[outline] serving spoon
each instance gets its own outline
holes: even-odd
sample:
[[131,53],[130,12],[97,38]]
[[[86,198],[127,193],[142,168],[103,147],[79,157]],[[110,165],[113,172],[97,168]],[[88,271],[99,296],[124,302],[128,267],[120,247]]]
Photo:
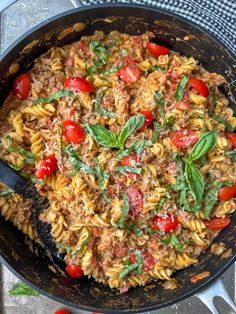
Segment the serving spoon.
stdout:
[[50,224],[44,222],[39,218],[40,214],[50,206],[49,202],[47,198],[41,196],[33,184],[29,181],[24,178],[17,172],[7,164],[0,159],[0,181],[10,188],[25,199],[30,201],[30,205],[33,209],[32,214],[34,226],[38,237],[49,252],[54,256],[61,261],[63,261],[65,255],[58,252],[55,241],[53,239],[50,232],[51,228]]

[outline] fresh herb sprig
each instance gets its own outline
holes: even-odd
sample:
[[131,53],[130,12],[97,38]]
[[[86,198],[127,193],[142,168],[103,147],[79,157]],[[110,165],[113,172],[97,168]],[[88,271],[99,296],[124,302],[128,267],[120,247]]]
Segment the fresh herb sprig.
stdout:
[[121,56],[119,64],[116,66],[114,66],[107,70],[103,72],[103,75],[108,75],[116,72],[120,69],[121,69],[124,64],[124,58],[126,54],[126,50],[122,50],[121,52]]
[[101,114],[105,116],[111,117],[112,118],[116,116],[116,113],[115,113],[111,111],[106,110],[101,107],[101,103],[103,98],[107,91],[107,89],[103,89],[105,90],[101,91],[97,98],[95,99],[95,103],[94,108],[95,106],[95,111],[96,111]]
[[3,197],[8,199],[11,195],[11,194],[15,192],[11,189],[9,188],[6,189],[0,192],[0,197]]
[[33,102],[32,106],[36,106],[36,105],[49,103],[55,100],[57,100],[63,97],[70,97],[74,99],[78,96],[73,92],[68,90],[61,90],[52,94],[48,97],[39,99],[34,102]]
[[176,90],[174,94],[174,99],[177,101],[181,101],[184,95],[184,91],[187,83],[189,79],[189,77],[188,76],[184,76],[180,81],[177,86]]
[[143,269],[142,254],[140,250],[134,250],[136,251],[132,254],[136,256],[136,259],[137,261],[131,264],[128,256],[127,259],[125,263],[124,262],[124,267],[122,271],[119,273],[119,277],[120,279],[124,278],[127,274],[134,270],[136,270],[136,273],[140,275],[141,274],[142,274]]
[[165,103],[161,95],[158,91],[155,91],[154,94],[154,101],[156,105],[160,108],[160,112],[162,119],[164,127],[167,123],[165,116]]
[[32,288],[30,287],[26,284],[22,282],[16,285],[16,286],[9,290],[9,294],[12,296],[21,296],[25,295],[30,296],[39,296],[39,293]]
[[183,252],[184,248],[183,249],[183,244],[178,240],[174,233],[171,233],[170,237],[162,239],[161,242],[162,245],[172,245],[175,249],[175,250],[179,252]]

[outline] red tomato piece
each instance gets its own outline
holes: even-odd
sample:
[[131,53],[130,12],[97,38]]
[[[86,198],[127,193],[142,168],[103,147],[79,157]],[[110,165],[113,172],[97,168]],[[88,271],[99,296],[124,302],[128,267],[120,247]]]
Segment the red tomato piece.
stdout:
[[141,211],[143,207],[143,198],[141,194],[135,187],[131,186],[132,187],[129,187],[127,191],[127,195],[129,199],[130,207],[130,214],[134,216],[138,216]]
[[215,218],[217,217],[213,218],[209,221],[207,220],[204,222],[207,228],[214,229],[221,229],[225,228],[229,225],[231,221],[230,218],[227,217],[223,218]]
[[66,267],[66,271],[69,275],[71,277],[75,279],[80,278],[84,276],[84,273],[82,269],[79,265],[68,264]]
[[119,77],[120,75],[121,80],[127,83],[132,83],[136,82],[139,78],[140,74],[140,69],[135,65],[132,65],[121,68],[118,72]]
[[64,129],[64,130],[63,134],[68,141],[75,144],[78,144],[84,141],[85,137],[85,133],[82,127],[80,126],[75,122],[71,120],[66,120],[62,122],[62,126]]
[[236,133],[226,133],[226,136],[229,141],[230,141],[233,148],[236,148]]
[[[142,251],[142,257],[143,267],[143,271],[146,272],[150,271],[154,266],[155,265],[155,261],[152,255],[146,251]],[[133,254],[131,254],[129,258],[130,263],[134,263],[137,262],[137,256]]]
[[198,135],[193,131],[186,129],[182,129],[178,131],[176,131],[174,132],[171,137],[171,140],[174,145],[179,148],[183,148],[191,146],[195,144],[198,140]]
[[55,311],[54,314],[72,314],[69,310],[65,309],[59,309]]
[[[129,65],[136,65],[136,63],[134,59],[128,56],[125,56],[124,59],[123,67],[125,67]],[[120,56],[119,56],[116,61],[115,65],[118,66],[121,60]]]
[[152,222],[151,227],[152,228],[158,230],[162,232],[170,232],[174,231],[177,227],[179,223],[179,222],[176,216],[168,214],[162,217],[156,216],[155,216]]
[[161,55],[164,55],[169,54],[170,51],[171,50],[163,46],[150,42],[147,43],[147,48],[151,54],[157,57]]
[[28,74],[21,74],[21,75],[17,77],[13,84],[13,92],[15,96],[21,100],[26,100],[29,94],[30,88],[30,79]]
[[202,80],[194,78],[188,80],[187,85],[188,86],[192,88],[198,93],[203,96],[206,97],[209,95],[209,90],[207,86]]
[[[123,158],[121,162],[121,166],[137,167],[138,158],[137,154],[134,153],[130,155]],[[130,179],[137,180],[140,176],[141,175],[130,172],[127,172],[127,175]]]
[[76,91],[87,92],[93,92],[93,88],[90,82],[85,79],[84,79],[80,77],[70,77],[65,80],[65,86],[69,89]]
[[229,200],[236,196],[236,183],[231,186],[225,186],[221,187],[218,193],[218,199],[221,200]]
[[57,168],[57,160],[54,154],[53,154],[51,155],[50,155],[43,160],[42,161],[39,166],[39,167],[36,171],[35,175],[36,179],[42,179],[46,176],[47,177],[51,176],[56,170]]
[[147,110],[143,110],[139,112],[145,116],[145,121],[143,126],[138,130],[143,131],[144,131],[145,128],[151,125],[154,118],[152,113],[150,112],[152,111]]

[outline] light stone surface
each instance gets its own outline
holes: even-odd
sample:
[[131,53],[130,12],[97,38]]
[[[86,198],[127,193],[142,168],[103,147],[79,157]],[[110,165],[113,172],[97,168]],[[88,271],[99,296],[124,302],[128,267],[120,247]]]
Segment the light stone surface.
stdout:
[[[25,32],[34,26],[52,16],[70,9],[73,7],[69,0],[20,0],[2,13],[0,16],[0,52],[2,53],[11,43]],[[44,296],[32,297],[10,297],[7,291],[20,281],[9,271],[3,266],[0,273],[0,314],[51,314],[57,309],[64,306]],[[208,314],[211,312],[195,297],[191,297],[179,303],[161,310],[151,312],[154,314],[200,314]],[[234,298],[235,276],[234,266],[232,266],[222,277],[226,287],[232,298]],[[232,310],[226,305],[224,301],[216,299],[216,304],[219,310],[220,314],[233,314]],[[87,312],[76,310],[72,310],[74,314],[84,314]]]

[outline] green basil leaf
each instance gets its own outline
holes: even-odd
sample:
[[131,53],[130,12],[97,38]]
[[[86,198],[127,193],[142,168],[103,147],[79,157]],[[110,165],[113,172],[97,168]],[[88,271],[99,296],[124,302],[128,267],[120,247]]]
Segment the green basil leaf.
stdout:
[[116,223],[119,227],[124,222],[128,215],[130,210],[130,206],[129,201],[127,194],[123,193],[122,195],[123,201],[123,205],[121,209],[122,214],[121,215],[121,216]]
[[9,188],[5,189],[6,190],[0,192],[0,197],[9,198],[10,197],[13,192],[14,194],[14,191],[12,189]]
[[45,175],[43,179],[36,179],[35,177],[31,177],[31,179],[32,183],[37,184],[44,184],[46,181],[46,177]]
[[105,180],[108,179],[109,179],[109,173],[106,173],[108,172],[102,170],[100,166],[99,161],[97,158],[94,158],[94,162],[96,163],[95,175],[97,176],[99,183],[99,187],[102,195],[106,203],[110,203],[110,200],[105,190]]
[[161,211],[163,206],[165,202],[165,198],[161,198],[158,203],[155,209],[153,210],[157,211]]
[[199,210],[202,204],[203,199],[204,187],[204,180],[203,176],[196,166],[195,164],[187,162],[186,165],[185,171],[186,173],[186,178],[192,195],[195,202],[195,204],[193,210]]
[[82,243],[81,244],[78,250],[76,250],[76,251],[73,255],[77,257],[77,256],[82,254],[85,248],[89,243],[91,241],[92,235],[90,228],[86,226],[86,228],[85,226],[87,232],[86,237]]
[[39,99],[32,104],[32,106],[38,105],[40,104],[44,104],[52,102],[54,100],[61,99],[59,98],[66,97],[72,97],[73,99],[77,97],[75,93],[71,91],[65,90],[61,90],[59,91],[54,93],[48,97]]
[[142,174],[144,173],[144,169],[142,168],[127,166],[119,166],[117,167],[116,168],[116,172],[123,174],[126,174],[127,172],[132,173],[138,174]]
[[217,131],[215,130],[213,130],[203,135],[194,146],[189,155],[188,158],[189,161],[195,161],[199,159],[208,152],[214,147],[217,141]]
[[169,245],[171,240],[170,236],[169,238],[165,238],[160,240],[160,243],[163,245]]
[[100,65],[99,61],[96,61],[94,64],[87,69],[87,76],[90,76],[98,72],[99,70]]
[[74,157],[70,156],[68,159],[68,160],[74,167],[74,168],[71,175],[74,176],[78,171],[78,170],[82,171],[86,173],[94,174],[94,169],[84,163],[80,160]]
[[22,282],[20,282],[20,283],[8,291],[11,296],[19,296],[23,295],[32,296],[39,296],[39,293],[30,287],[26,284]]
[[115,113],[104,109],[100,106],[102,100],[104,96],[107,91],[107,89],[104,89],[98,96],[95,101],[95,111],[96,111],[101,114],[105,116],[111,117],[115,117],[116,115]]
[[151,146],[153,144],[152,141],[146,140],[140,140],[136,142],[130,147],[121,151],[117,156],[118,159],[120,160],[124,158],[124,157],[129,155],[133,152],[136,152],[138,156],[142,155],[146,146]]
[[206,195],[205,200],[205,204],[204,217],[208,220],[211,212],[218,200],[218,193],[221,187],[224,186],[231,186],[232,184],[232,182],[226,181],[224,182],[220,182],[215,185]]
[[17,152],[21,154],[27,156],[25,157],[31,158],[35,160],[35,155],[31,152],[27,151],[24,149],[16,147],[13,146],[13,140],[11,136],[9,135],[7,135],[6,138],[8,141],[8,151],[11,152]]
[[101,46],[101,45],[100,41],[92,41],[91,43],[90,41],[89,48],[90,50],[95,51],[95,49],[96,49]]
[[153,124],[154,130],[153,135],[151,140],[153,144],[154,143],[158,140],[158,139],[161,132],[161,125],[156,121],[154,121]]
[[215,111],[216,105],[217,103],[215,89],[217,88],[213,85],[211,86],[210,86],[209,90],[211,98],[212,106],[212,113],[216,112]]
[[137,270],[137,274],[140,274],[138,275],[142,274],[143,271],[143,267],[142,254],[140,250],[135,250],[134,254],[137,258],[138,267]]
[[126,50],[122,50],[121,54],[121,58],[119,64],[116,66],[114,66],[108,70],[103,72],[103,75],[108,75],[116,72],[120,69],[121,69],[124,63],[124,57],[126,54]]
[[164,68],[160,66],[156,65],[152,66],[148,69],[143,71],[142,73],[145,77],[149,76],[147,75],[153,72],[156,71],[160,72],[164,70]]
[[118,136],[118,146],[122,149],[126,140],[129,136],[132,133],[143,126],[145,121],[145,116],[142,114],[138,114],[140,115],[133,116],[129,119],[121,130]]
[[91,124],[87,124],[86,123],[85,128],[89,134],[93,137],[95,141],[101,145],[106,147],[113,148],[118,147],[118,137],[112,132],[108,130],[103,126],[98,124],[93,125]]
[[173,131],[173,126],[175,122],[175,120],[173,116],[170,116],[167,121],[167,125],[170,130]]
[[112,40],[106,47],[107,49],[111,49],[112,47],[116,45],[116,41],[117,40],[113,39]]
[[139,264],[138,266],[138,263],[133,263],[127,266],[126,264],[123,270],[119,273],[119,279],[122,279],[123,278],[129,273],[133,270],[137,268],[138,268]]
[[170,240],[170,244],[172,244],[176,250],[176,251],[181,252],[184,250],[182,243],[178,240],[174,234],[172,232]]
[[235,155],[236,153],[236,149],[233,150],[224,152],[226,153],[224,154],[226,155]]
[[154,94],[154,101],[156,105],[160,107],[160,113],[162,118],[163,124],[164,125],[166,125],[165,110],[165,103],[161,95],[158,91],[155,91]]
[[230,132],[234,132],[235,130],[235,128],[230,125],[225,119],[218,115],[214,114],[212,117],[214,120],[224,125],[227,131]]
[[72,144],[69,144],[64,150],[65,153],[69,156],[71,156],[78,159],[78,151],[75,150]]
[[177,101],[181,101],[184,95],[184,91],[187,83],[189,79],[189,77],[188,76],[184,76],[180,81],[177,86],[176,90],[174,94],[174,99]]
[[56,245],[57,249],[61,249],[65,250],[67,254],[69,254],[73,251],[71,247],[69,247],[62,243],[56,242]]

